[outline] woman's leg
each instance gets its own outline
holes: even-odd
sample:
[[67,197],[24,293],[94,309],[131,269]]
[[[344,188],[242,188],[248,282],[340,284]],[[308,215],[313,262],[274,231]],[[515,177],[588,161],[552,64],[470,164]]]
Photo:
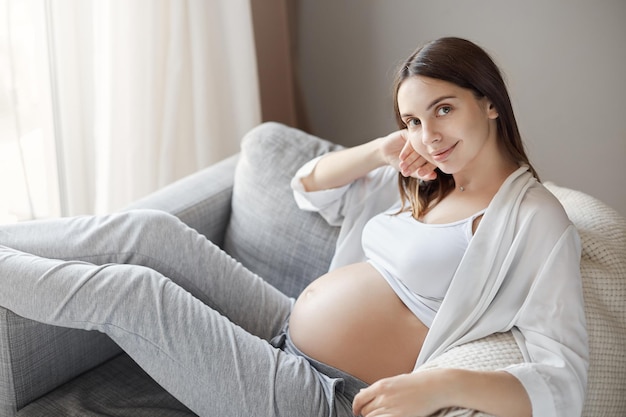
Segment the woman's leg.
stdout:
[[271,339],[280,329],[290,310],[292,301],[234,260],[215,245],[173,216],[163,212],[152,210],[137,210],[106,216],[87,216],[21,223],[0,227],[0,244],[21,251],[47,258],[84,261],[99,265],[109,263],[143,265],[157,271],[188,291],[194,296],[248,331],[267,340]]
[[[44,258],[0,246],[0,304],[22,316],[54,325],[105,332],[159,383],[200,416],[328,416],[329,410],[321,377],[306,360],[274,348],[267,342],[243,330],[161,274],[144,266],[111,264],[97,265],[75,261],[63,261]],[[240,309],[246,310],[247,305],[240,305]]]

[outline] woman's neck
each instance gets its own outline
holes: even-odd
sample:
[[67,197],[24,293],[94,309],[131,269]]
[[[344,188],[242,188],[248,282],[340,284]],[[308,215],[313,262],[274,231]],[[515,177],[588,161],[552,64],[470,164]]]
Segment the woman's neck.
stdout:
[[490,161],[486,165],[482,163],[479,169],[467,170],[452,175],[456,185],[456,191],[464,193],[481,193],[495,194],[502,184],[519,166],[517,163],[508,160],[500,159]]

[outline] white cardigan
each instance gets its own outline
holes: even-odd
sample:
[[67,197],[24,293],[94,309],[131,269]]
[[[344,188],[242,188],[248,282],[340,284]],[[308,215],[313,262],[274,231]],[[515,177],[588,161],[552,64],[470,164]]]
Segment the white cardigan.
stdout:
[[[504,183],[488,207],[457,271],[440,309],[427,336],[415,368],[453,347],[499,332],[512,330],[526,362],[505,368],[523,384],[531,400],[534,417],[569,417],[581,415],[585,396],[588,361],[588,347],[580,270],[580,243],[577,232],[557,199],[529,173],[526,166],[513,173]],[[311,173],[319,157],[302,166],[292,181],[295,199],[301,209],[318,212],[332,225],[342,226],[330,269],[365,260],[361,245],[361,232],[366,222],[398,201],[397,172],[389,167],[377,169],[358,181],[340,188],[315,192],[305,192],[299,179]]]

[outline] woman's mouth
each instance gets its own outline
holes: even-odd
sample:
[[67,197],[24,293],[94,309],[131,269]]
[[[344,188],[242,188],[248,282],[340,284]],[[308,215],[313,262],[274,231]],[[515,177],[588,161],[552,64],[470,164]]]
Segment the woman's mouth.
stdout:
[[443,162],[448,159],[450,155],[454,150],[458,142],[447,148],[433,152],[431,154],[432,158],[437,162]]

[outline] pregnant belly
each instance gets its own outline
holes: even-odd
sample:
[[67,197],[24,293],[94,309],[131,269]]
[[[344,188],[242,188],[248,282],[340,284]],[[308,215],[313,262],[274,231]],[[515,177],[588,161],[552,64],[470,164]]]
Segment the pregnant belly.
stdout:
[[352,375],[370,384],[379,379],[412,371],[428,329],[400,300],[382,276],[369,263],[359,263],[335,270],[317,279],[306,288],[295,303],[289,322],[290,334],[294,343],[301,351],[309,356]]

